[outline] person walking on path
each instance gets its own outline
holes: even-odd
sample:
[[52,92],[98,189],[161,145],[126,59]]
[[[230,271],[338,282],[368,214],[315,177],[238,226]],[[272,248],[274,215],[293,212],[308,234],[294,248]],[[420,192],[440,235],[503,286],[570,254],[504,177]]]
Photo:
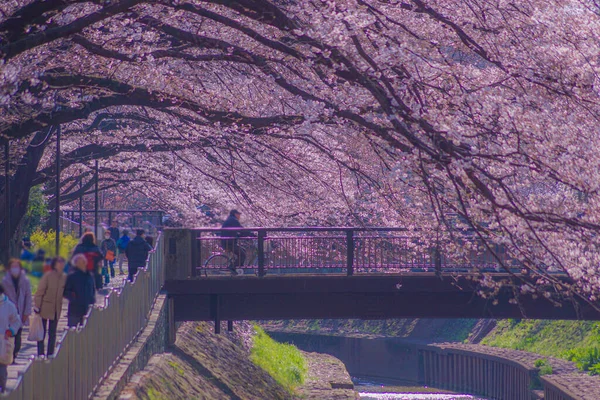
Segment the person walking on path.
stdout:
[[139,228],[136,232],[136,237],[132,240],[129,243],[126,250],[126,254],[128,262],[128,280],[133,283],[133,278],[137,272],[138,268],[145,266],[148,254],[153,248],[144,240],[145,231]]
[[[16,307],[21,319],[22,326],[28,325],[28,319],[32,312],[32,298],[31,285],[19,259],[11,259],[8,263],[9,268],[2,281],[4,288],[4,292],[9,299]],[[16,358],[21,346],[22,328],[17,331],[15,337],[14,358]]]
[[[21,330],[22,323],[16,308],[14,304],[9,300],[5,293],[5,288],[0,284],[0,332],[4,333],[4,338],[8,339],[15,336],[17,332]],[[0,392],[5,392],[8,374],[7,369],[8,365],[0,363]]]
[[[39,283],[38,288],[34,297],[34,312],[38,313],[42,319],[44,330],[44,338],[48,337],[48,346],[46,356],[49,357],[54,353],[58,322],[60,318],[62,310],[62,301],[67,277],[64,271],[65,263],[65,259],[61,257],[54,257],[51,262],[51,270],[44,274]],[[38,356],[44,355],[44,339],[37,342]]]
[[104,257],[100,249],[96,244],[95,236],[91,231],[83,235],[81,239],[81,243],[76,246],[73,255],[79,254],[83,254],[87,261],[87,269],[92,273],[96,285],[96,289],[101,289],[103,286],[101,271],[101,265]]
[[128,245],[130,241],[130,239],[128,235],[129,232],[126,230],[124,230],[122,235],[120,239],[119,238],[117,242],[118,254],[118,259],[119,265],[120,275],[124,275],[123,266],[123,262],[125,261],[126,257],[126,250]]
[[67,314],[67,326],[74,327],[83,323],[83,319],[87,312],[90,306],[94,304],[96,299],[96,294],[94,277],[87,267],[88,262],[86,258],[83,254],[77,254],[72,258],[71,263],[76,269],[67,276],[64,291],[64,296],[69,302]]
[[102,272],[103,277],[104,275],[104,281],[105,285],[108,285],[110,281],[110,277],[115,278],[115,271],[114,266],[116,257],[117,249],[117,245],[115,240],[111,236],[111,232],[107,230],[104,234],[104,239],[101,244],[101,250],[103,254],[104,258]]
[[116,243],[119,239],[119,231],[116,220],[113,220],[111,223],[111,227],[107,230],[110,232],[110,236],[115,242]]

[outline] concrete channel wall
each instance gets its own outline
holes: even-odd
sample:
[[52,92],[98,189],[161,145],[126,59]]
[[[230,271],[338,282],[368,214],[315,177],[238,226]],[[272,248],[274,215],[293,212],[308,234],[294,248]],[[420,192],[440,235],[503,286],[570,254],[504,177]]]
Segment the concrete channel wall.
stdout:
[[540,384],[536,370],[516,361],[470,351],[448,348],[442,346],[431,345],[427,346],[418,346],[419,360],[419,380],[417,384],[483,396],[494,399],[529,400],[534,396],[532,389]]
[[[392,382],[407,385],[419,385],[478,395],[497,400],[526,400],[535,399],[556,400],[581,400],[587,398],[560,384],[560,378],[552,376],[538,376],[538,370],[529,363],[479,351],[466,349],[469,346],[447,344],[422,344],[398,338],[362,338],[270,331],[269,334],[278,341],[292,343],[304,351],[330,354],[340,359],[345,364],[348,371],[353,376],[385,382]],[[568,380],[576,376],[580,379],[587,380],[592,377],[582,374],[568,374]]]

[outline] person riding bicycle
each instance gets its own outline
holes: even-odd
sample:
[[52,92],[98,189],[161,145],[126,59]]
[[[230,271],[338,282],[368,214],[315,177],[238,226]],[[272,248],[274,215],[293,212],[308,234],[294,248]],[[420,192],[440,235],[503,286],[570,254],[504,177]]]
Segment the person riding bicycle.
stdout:
[[245,264],[246,253],[244,249],[238,245],[238,238],[243,237],[251,237],[255,236],[249,231],[236,231],[232,232],[227,230],[226,228],[243,228],[240,222],[241,212],[235,209],[230,211],[229,216],[221,226],[226,229],[221,231],[220,236],[222,237],[221,242],[221,247],[226,251],[232,252],[236,257],[235,265],[229,267],[229,268],[233,274],[237,274],[236,267],[241,267]]

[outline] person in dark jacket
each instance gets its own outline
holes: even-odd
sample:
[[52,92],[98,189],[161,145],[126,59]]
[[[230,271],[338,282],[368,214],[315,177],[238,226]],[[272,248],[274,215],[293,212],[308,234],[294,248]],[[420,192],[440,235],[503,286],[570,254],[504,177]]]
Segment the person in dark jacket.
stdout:
[[118,255],[118,259],[119,265],[120,275],[124,275],[123,266],[123,262],[125,261],[126,257],[126,250],[128,245],[130,241],[129,232],[126,230],[124,230],[121,238],[117,240]]
[[240,222],[241,214],[238,210],[234,209],[230,211],[229,216],[222,225],[222,228],[226,228],[221,233],[222,240],[221,241],[221,247],[226,251],[232,252],[236,257],[236,265],[230,267],[232,274],[236,275],[235,267],[240,267],[244,265],[246,256],[245,250],[239,246],[238,239],[240,237],[250,237],[255,235],[248,231],[237,231],[233,232],[225,230],[228,228],[243,228]]
[[117,225],[117,221],[112,220],[111,227],[107,230],[110,232],[110,236],[115,242],[116,243],[119,239],[119,230]]
[[81,254],[77,254],[72,258],[71,262],[75,269],[72,273],[67,276],[64,292],[64,296],[69,302],[67,314],[67,326],[74,327],[83,323],[83,319],[87,312],[90,306],[94,304],[96,299],[95,283],[93,275],[88,269],[88,261],[85,255]]
[[145,266],[148,254],[153,248],[144,240],[145,231],[139,228],[136,232],[136,237],[127,244],[126,254],[128,262],[128,280],[133,283],[133,277],[136,275],[138,268]]
[[117,250],[117,245],[115,240],[111,236],[111,232],[107,230],[104,234],[104,239],[101,244],[101,250],[104,257],[102,272],[102,276],[104,277],[104,281],[105,285],[108,285],[110,281],[110,277],[115,278],[115,271],[114,266],[116,258]]
[[81,243],[77,245],[73,253],[73,257],[77,254],[83,254],[87,261],[87,269],[92,273],[96,285],[96,289],[101,289],[103,286],[101,271],[102,266],[102,262],[104,258],[103,254],[100,249],[96,244],[95,236],[91,231],[82,235]]

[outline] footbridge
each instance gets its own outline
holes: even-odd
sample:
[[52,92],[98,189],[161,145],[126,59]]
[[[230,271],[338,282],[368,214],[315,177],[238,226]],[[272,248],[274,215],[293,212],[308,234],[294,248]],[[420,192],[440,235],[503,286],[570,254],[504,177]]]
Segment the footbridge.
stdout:
[[[528,274],[524,274],[519,263],[507,256],[500,245],[491,249],[466,239],[458,246],[443,246],[397,228],[248,228],[243,230],[195,229],[165,231],[165,254],[166,276],[164,290],[168,295],[174,321],[215,321],[217,331],[222,320],[314,319],[460,318],[515,318],[600,320],[600,313],[595,305],[576,297],[565,297],[554,288],[573,283],[566,275],[552,274],[550,283],[544,287]],[[235,277],[230,270],[231,266],[238,267]],[[238,268],[240,258],[245,258],[245,264]]]
[[[16,365],[9,366],[8,399],[54,399],[113,398],[135,370],[143,368],[151,354],[162,351],[174,342],[176,322],[199,320],[214,321],[217,334],[223,321],[229,321],[228,328],[232,329],[234,320],[255,320],[305,318],[350,318],[379,319],[409,317],[451,318],[532,318],[600,320],[600,314],[595,306],[577,298],[562,297],[554,288],[572,283],[566,275],[552,275],[548,287],[534,286],[548,296],[523,293],[523,285],[537,283],[530,276],[520,273],[520,265],[506,256],[501,247],[481,252],[479,246],[466,240],[458,247],[446,247],[409,234],[399,229],[310,228],[254,229],[228,231],[225,236],[217,229],[168,229],[159,236],[145,268],[140,268],[134,282],[115,287],[102,294],[103,300],[87,314],[81,327],[59,330],[56,352],[48,358],[19,355]],[[424,383],[441,378],[430,371],[441,371],[438,365],[455,365],[444,355],[424,355]],[[503,370],[492,365],[489,370],[517,379],[509,380],[493,375],[497,387],[530,387],[512,367]],[[464,361],[461,354],[455,368],[472,368],[478,361]],[[232,259],[234,268],[243,255],[246,262],[233,277],[229,269]],[[227,242],[239,234],[246,235],[230,247]],[[482,272],[495,285],[481,285]],[[564,394],[563,399],[579,398]],[[223,252],[222,245],[234,251]]]

